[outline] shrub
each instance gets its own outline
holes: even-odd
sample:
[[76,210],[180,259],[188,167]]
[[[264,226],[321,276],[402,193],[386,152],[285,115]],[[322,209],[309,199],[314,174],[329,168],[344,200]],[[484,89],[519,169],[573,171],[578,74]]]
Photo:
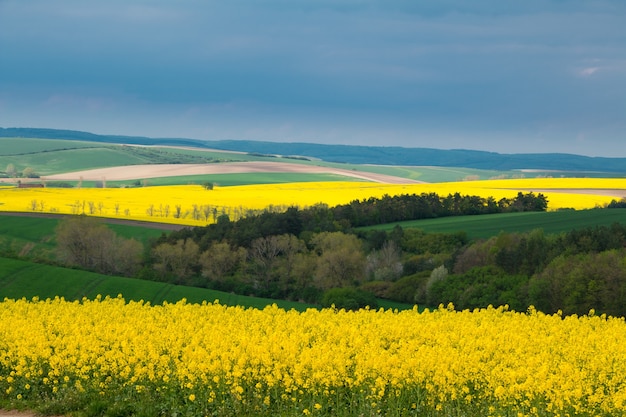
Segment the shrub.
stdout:
[[416,298],[416,293],[421,292],[420,289],[424,289],[427,281],[430,275],[430,271],[424,271],[419,273],[403,277],[394,283],[387,292],[387,297],[391,300],[406,303],[415,303],[413,302],[424,303],[420,298]]
[[350,287],[343,288],[335,288],[327,290],[323,295],[321,303],[323,307],[330,307],[334,305],[336,309],[357,310],[368,306],[373,309],[377,308],[378,304],[374,295],[362,290]]
[[364,291],[370,293],[379,298],[388,298],[387,293],[389,289],[394,283],[387,281],[371,281],[361,285],[359,288]]

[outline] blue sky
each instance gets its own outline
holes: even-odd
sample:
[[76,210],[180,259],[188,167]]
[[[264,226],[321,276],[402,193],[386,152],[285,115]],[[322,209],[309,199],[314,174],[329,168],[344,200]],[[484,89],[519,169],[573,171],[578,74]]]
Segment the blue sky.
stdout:
[[479,149],[505,153],[563,152],[595,156],[626,156],[626,0],[530,0],[505,2],[500,0],[156,0],[0,0],[0,127],[44,127],[90,131],[94,133],[208,139],[235,139],[415,147]]

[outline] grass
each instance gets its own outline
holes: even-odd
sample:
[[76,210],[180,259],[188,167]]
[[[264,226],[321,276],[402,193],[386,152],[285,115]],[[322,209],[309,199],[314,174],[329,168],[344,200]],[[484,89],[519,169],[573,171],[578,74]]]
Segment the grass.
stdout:
[[77,171],[96,168],[148,163],[149,161],[130,155],[111,146],[101,146],[97,148],[87,148],[51,151],[15,156],[0,156],[0,168],[4,169],[11,162],[19,172],[27,167],[32,168],[37,175],[48,175],[59,173]]
[[268,305],[275,304],[279,307],[287,310],[294,309],[301,312],[316,305],[294,302],[238,295],[209,289],[173,285],[166,283],[129,278],[110,276],[89,272],[0,257],[0,300],[7,298],[14,299],[39,297],[41,299],[63,297],[67,300],[79,300],[85,297],[93,299],[98,295],[116,297],[120,294],[127,300],[142,300],[156,305],[165,302],[177,302],[184,298],[190,303],[212,302],[216,300],[225,305],[237,305],[246,307],[263,308]]
[[591,209],[589,210],[568,210],[549,212],[538,212],[510,213],[486,215],[450,217],[392,223],[364,228],[368,230],[390,230],[399,225],[404,228],[417,228],[429,232],[453,233],[460,231],[465,231],[470,239],[483,238],[488,238],[503,232],[526,232],[535,229],[543,229],[546,234],[560,233],[587,227],[602,226],[608,226],[614,223],[626,223],[626,209]]
[[94,142],[88,142],[65,140],[26,138],[0,138],[0,156],[15,156],[19,155],[55,151],[72,149],[102,147],[102,144]]

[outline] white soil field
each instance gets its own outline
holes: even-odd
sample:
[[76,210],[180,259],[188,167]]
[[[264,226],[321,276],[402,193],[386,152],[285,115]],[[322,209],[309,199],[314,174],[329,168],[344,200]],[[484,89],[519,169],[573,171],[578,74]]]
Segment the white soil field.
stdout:
[[276,162],[235,162],[231,163],[197,164],[166,164],[134,165],[96,169],[44,176],[42,180],[84,180],[99,181],[103,180],[110,181],[133,180],[153,178],[192,175],[226,174],[243,173],[300,173],[323,174],[334,174],[376,182],[392,184],[405,184],[420,183],[420,181],[399,177],[373,173],[328,167]]

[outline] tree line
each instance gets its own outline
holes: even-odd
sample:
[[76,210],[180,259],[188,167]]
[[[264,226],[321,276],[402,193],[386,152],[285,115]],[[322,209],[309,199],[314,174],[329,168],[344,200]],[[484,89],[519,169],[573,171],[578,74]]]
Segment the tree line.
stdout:
[[444,197],[431,193],[366,199],[331,208],[321,204],[303,210],[293,206],[281,212],[271,209],[232,222],[227,215],[219,215],[216,223],[205,227],[188,228],[162,236],[146,248],[131,240],[126,241],[113,235],[105,226],[86,216],[74,216],[60,225],[57,232],[60,259],[67,264],[104,272],[181,284],[206,287],[245,294],[313,302],[320,302],[325,292],[337,288],[357,288],[369,294],[413,302],[414,294],[406,295],[407,291],[415,292],[403,277],[438,267],[468,242],[464,234],[429,234],[397,228],[392,232],[370,231],[356,231],[354,227],[395,221],[444,216],[512,211],[545,210],[548,201],[541,195],[519,193],[516,198],[499,200],[455,194]]
[[610,226],[589,227],[555,235],[546,235],[540,230],[524,233],[504,233],[486,240],[479,240],[463,248],[447,266],[450,273],[424,281],[424,290],[416,296],[416,302],[434,303],[448,301],[463,309],[506,304],[517,310],[522,310],[531,305],[544,312],[553,313],[560,311],[564,314],[587,314],[591,309],[611,315],[622,316],[626,314],[626,226],[616,223]]
[[486,198],[458,193],[441,196],[435,193],[410,194],[355,200],[347,204],[330,207],[325,204],[319,204],[306,208],[290,207],[285,210],[275,210],[270,208],[260,213],[252,213],[233,222],[228,215],[218,215],[216,222],[205,227],[187,228],[169,235],[167,239],[171,241],[190,238],[198,242],[203,250],[213,241],[225,241],[234,246],[249,247],[254,239],[275,235],[289,234],[297,236],[306,236],[312,233],[331,232],[350,232],[356,228],[403,221],[465,215],[473,215],[530,211],[545,211],[549,203],[545,195],[519,192],[515,198],[503,198],[497,201],[491,197]]
[[[518,311],[533,306],[547,313],[586,314],[591,309],[613,315],[626,315],[626,226],[619,224],[585,228],[548,236],[540,230],[524,233],[503,233],[488,239],[470,241],[464,233],[426,233],[418,229],[404,229],[398,225],[391,231],[355,229],[359,226],[416,218],[511,211],[545,210],[548,201],[541,195],[519,193],[515,199],[497,201],[473,196],[424,194],[357,201],[331,208],[321,204],[303,210],[293,206],[282,212],[270,210],[232,222],[227,215],[218,215],[216,223],[203,227],[186,228],[160,237],[146,247],[132,239],[121,239],[97,220],[87,216],[71,216],[57,228],[59,259],[66,265],[82,267],[100,272],[216,289],[243,294],[330,304],[352,308],[375,304],[375,297],[430,306],[452,302],[459,310],[506,304]],[[611,207],[620,208],[622,202],[615,202]]]

